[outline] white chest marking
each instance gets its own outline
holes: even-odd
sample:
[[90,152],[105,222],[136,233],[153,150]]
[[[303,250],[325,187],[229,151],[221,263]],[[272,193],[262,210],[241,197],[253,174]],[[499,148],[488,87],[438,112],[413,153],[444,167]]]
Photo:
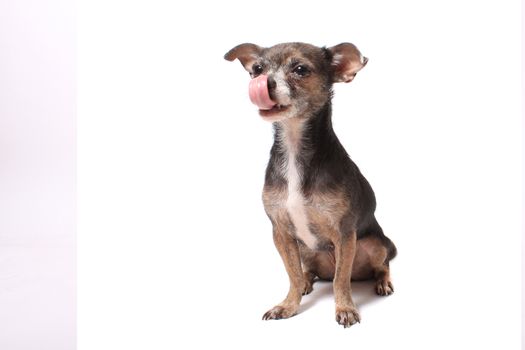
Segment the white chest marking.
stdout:
[[311,249],[315,249],[317,243],[317,239],[312,233],[309,228],[305,207],[305,200],[301,190],[301,175],[296,162],[296,157],[300,143],[301,131],[302,125],[291,120],[286,120],[287,124],[284,128],[284,133],[282,143],[286,150],[288,157],[284,171],[288,184],[288,196],[286,202],[286,207],[292,222],[295,228],[295,235],[298,238]]

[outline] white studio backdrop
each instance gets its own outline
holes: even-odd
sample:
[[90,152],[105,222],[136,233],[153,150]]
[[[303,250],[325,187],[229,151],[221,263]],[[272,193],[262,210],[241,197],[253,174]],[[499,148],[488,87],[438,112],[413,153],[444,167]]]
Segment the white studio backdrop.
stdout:
[[[242,349],[333,347],[441,349],[445,348],[518,349],[520,342],[521,289],[520,230],[521,219],[520,2],[480,1],[353,1],[295,2],[267,1],[262,3],[197,1],[189,3],[166,1],[131,2],[113,1],[81,1],[78,6],[78,121],[79,349],[196,349],[223,347]],[[385,299],[373,296],[371,284],[363,283],[354,285],[354,294],[363,322],[346,330],[336,324],[331,284],[317,283],[294,319],[262,322],[261,315],[285,296],[289,281],[272,241],[271,226],[262,208],[261,193],[272,138],[271,125],[260,120],[247,95],[249,77],[238,62],[224,62],[222,55],[238,43],[253,42],[265,47],[285,41],[303,41],[322,46],[351,41],[371,60],[352,83],[335,86],[334,131],[376,191],[379,222],[398,247],[399,255],[391,264],[396,294]]]
[[75,8],[73,3],[60,0],[41,1],[33,0],[0,1],[0,350],[72,350],[76,343],[76,292],[75,171],[76,163],[75,134],[76,114],[75,95]]

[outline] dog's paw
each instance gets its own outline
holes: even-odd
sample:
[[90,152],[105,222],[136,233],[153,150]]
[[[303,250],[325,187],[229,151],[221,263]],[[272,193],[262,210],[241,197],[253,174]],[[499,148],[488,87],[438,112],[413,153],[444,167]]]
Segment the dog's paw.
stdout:
[[313,290],[313,282],[309,281],[306,281],[305,284],[302,294],[303,296],[306,295],[310,294]]
[[291,317],[297,314],[298,308],[298,307],[289,306],[277,305],[265,313],[262,318],[263,320],[282,319]]
[[347,328],[361,321],[360,316],[356,308],[354,307],[337,307],[336,310],[336,320],[339,324],[344,326],[344,328]]
[[394,290],[393,286],[391,282],[386,280],[380,280],[376,282],[375,289],[376,293],[381,296],[387,296],[393,294]]

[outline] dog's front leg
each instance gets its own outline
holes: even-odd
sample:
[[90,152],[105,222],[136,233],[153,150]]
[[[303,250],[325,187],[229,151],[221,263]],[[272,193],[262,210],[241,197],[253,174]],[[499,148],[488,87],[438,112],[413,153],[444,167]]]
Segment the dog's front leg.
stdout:
[[277,249],[283,261],[290,280],[290,286],[289,291],[285,299],[279,304],[268,311],[263,316],[263,320],[278,319],[287,318],[295,315],[298,311],[299,306],[305,286],[304,275],[302,270],[299,250],[297,241],[287,232],[274,227],[273,238]]
[[346,328],[360,321],[360,317],[352,299],[351,292],[351,275],[353,262],[356,252],[356,232],[351,232],[353,233],[341,235],[340,240],[335,248],[336,267],[333,285],[334,289],[336,308],[336,321]]

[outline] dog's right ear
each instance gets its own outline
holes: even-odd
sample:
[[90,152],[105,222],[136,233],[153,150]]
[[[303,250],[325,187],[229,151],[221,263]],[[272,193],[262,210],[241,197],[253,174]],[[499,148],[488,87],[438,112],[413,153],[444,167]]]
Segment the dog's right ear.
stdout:
[[232,60],[238,59],[244,67],[249,73],[252,73],[252,66],[255,61],[259,58],[263,49],[255,44],[249,43],[243,43],[233,48],[225,54],[224,58],[229,61],[234,61]]
[[351,82],[359,71],[367,64],[368,58],[364,57],[354,44],[348,43],[344,43],[328,48],[332,57],[332,65],[334,69],[334,82]]

